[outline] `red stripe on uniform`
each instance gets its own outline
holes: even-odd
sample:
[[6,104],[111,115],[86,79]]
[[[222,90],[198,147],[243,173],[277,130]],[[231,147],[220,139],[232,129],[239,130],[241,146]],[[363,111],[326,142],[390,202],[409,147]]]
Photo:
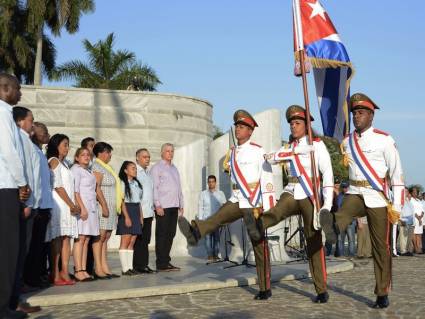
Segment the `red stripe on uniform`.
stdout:
[[387,253],[390,259],[390,267],[389,272],[390,270],[389,280],[385,289],[388,294],[389,291],[391,286],[392,270],[391,256],[390,239],[390,223],[388,217],[387,218],[387,228],[386,239]]
[[383,182],[383,180],[377,175],[375,171],[371,166],[369,162],[365,156],[358,143],[357,137],[355,133],[353,132],[354,139],[354,143],[357,150],[357,152],[361,158],[363,162],[377,181],[381,183],[381,187],[383,188],[384,187]]
[[322,268],[322,273],[325,285],[326,285],[327,281],[327,274],[325,258],[324,250],[323,245],[320,251],[321,262]]

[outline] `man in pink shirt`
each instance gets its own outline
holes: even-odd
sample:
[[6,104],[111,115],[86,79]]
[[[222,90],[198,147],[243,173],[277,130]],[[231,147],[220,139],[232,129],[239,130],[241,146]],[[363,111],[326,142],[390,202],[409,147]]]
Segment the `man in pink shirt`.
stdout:
[[174,154],[174,144],[166,143],[161,146],[161,160],[152,167],[151,171],[154,187],[154,200],[156,224],[156,230],[155,237],[156,243],[155,247],[156,253],[156,266],[158,271],[174,271],[181,269],[171,264],[170,252],[176,232],[178,214],[183,215],[183,198],[179,173],[177,169],[172,162]]

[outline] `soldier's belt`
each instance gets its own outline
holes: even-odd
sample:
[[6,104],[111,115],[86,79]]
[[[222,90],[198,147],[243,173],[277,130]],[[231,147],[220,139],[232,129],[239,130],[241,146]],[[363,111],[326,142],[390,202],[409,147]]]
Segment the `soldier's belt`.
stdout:
[[353,186],[360,187],[372,187],[372,185],[366,180],[356,180],[358,181],[353,180],[349,180],[349,184]]
[[[252,190],[254,190],[256,188],[258,183],[256,182],[252,183],[248,183],[248,187]],[[238,188],[237,184],[232,184],[232,189],[235,190],[239,190],[239,186]]]

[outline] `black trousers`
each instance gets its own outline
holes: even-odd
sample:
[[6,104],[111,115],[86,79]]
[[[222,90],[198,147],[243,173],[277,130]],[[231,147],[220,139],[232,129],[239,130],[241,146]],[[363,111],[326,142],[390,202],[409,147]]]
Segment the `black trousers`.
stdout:
[[32,234],[28,252],[25,260],[24,277],[24,282],[31,286],[39,286],[41,282],[41,278],[46,272],[48,257],[47,253],[45,240],[47,225],[50,219],[50,209],[38,209],[33,212],[33,219]]
[[27,242],[32,230],[27,227],[28,220],[23,217],[23,207],[21,205],[19,215],[20,213],[19,224],[19,240],[18,257],[15,272],[15,277],[12,292],[9,303],[9,308],[13,310],[17,308],[19,301],[21,293],[21,289],[23,285],[23,275],[26,257],[28,249]]
[[141,235],[138,235],[134,246],[133,265],[133,269],[143,269],[148,266],[149,262],[149,253],[148,246],[150,242],[151,238],[151,229],[152,225],[153,217],[149,217],[142,220],[144,221]]
[[15,279],[16,268],[18,256],[19,244],[19,232],[20,204],[17,189],[0,189],[0,270],[0,317],[8,308],[10,299]]
[[164,208],[164,216],[158,216],[156,213],[156,228],[155,237],[156,265],[157,269],[163,269],[167,267],[171,260],[170,256],[170,252],[172,245],[176,232],[178,214],[178,210],[177,206],[172,208]]

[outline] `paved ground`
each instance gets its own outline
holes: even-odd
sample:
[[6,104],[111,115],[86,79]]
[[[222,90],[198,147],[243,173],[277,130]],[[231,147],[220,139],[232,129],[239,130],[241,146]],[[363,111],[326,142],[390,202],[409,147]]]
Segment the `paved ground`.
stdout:
[[354,260],[356,266],[352,271],[329,275],[330,300],[329,304],[319,305],[310,302],[315,295],[311,280],[298,280],[273,284],[273,297],[267,302],[258,302],[251,299],[256,291],[256,286],[229,288],[177,295],[139,298],[109,301],[102,301],[64,306],[44,307],[43,312],[33,318],[148,318],[156,319],[194,318],[242,318],[246,319],[259,318],[365,318],[425,318],[425,287],[423,283],[425,276],[425,258],[421,257],[401,257],[394,259],[394,287],[390,297],[391,305],[387,310],[378,310],[370,308],[375,298],[373,294],[374,282],[372,260]]

